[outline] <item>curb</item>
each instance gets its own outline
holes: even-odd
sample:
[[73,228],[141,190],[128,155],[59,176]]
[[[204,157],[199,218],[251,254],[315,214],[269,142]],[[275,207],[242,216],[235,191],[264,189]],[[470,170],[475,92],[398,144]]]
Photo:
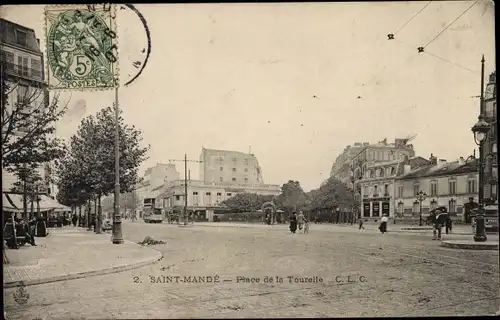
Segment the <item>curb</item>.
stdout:
[[12,288],[22,286],[29,286],[42,284],[63,281],[79,279],[88,277],[97,276],[121,272],[142,267],[150,264],[154,264],[164,258],[163,254],[159,251],[151,248],[147,248],[156,251],[155,257],[145,260],[126,265],[97,270],[90,271],[71,274],[38,279],[28,280],[24,280],[5,282],[4,284],[4,288]]
[[498,250],[498,244],[496,243],[475,243],[473,244],[450,241],[442,241],[441,244],[442,247],[452,248],[457,249],[478,250]]

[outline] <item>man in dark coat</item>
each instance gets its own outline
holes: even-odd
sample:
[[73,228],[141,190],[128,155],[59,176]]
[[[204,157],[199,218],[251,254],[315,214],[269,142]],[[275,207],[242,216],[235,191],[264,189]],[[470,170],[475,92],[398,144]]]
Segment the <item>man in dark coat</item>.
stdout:
[[433,240],[436,240],[436,230],[437,232],[437,240],[441,240],[442,227],[445,225],[449,215],[441,210],[437,210],[436,215],[434,221],[434,230],[433,232],[434,236]]
[[290,218],[290,227],[289,227],[291,232],[294,233],[296,232],[297,228],[297,216],[296,212],[293,212]]

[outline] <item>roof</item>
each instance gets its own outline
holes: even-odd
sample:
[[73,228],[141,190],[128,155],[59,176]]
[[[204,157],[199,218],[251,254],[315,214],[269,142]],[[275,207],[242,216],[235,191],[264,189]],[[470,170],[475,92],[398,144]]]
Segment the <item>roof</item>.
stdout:
[[[0,39],[2,43],[16,47],[23,48],[37,54],[41,54],[41,52],[34,30],[10,21],[4,19],[0,19]],[[21,45],[17,43],[16,38],[15,30],[26,32],[26,46]]]
[[218,153],[218,152],[225,153],[230,153],[234,154],[245,155],[253,157],[255,157],[254,154],[245,153],[245,152],[236,151],[226,150],[214,149],[210,149],[202,148],[202,152],[206,152],[211,153],[211,152]]
[[452,162],[433,164],[428,164],[417,168],[405,175],[402,175],[399,179],[403,180],[424,177],[444,176],[449,175],[458,175],[477,172],[477,160],[475,160],[467,163]]

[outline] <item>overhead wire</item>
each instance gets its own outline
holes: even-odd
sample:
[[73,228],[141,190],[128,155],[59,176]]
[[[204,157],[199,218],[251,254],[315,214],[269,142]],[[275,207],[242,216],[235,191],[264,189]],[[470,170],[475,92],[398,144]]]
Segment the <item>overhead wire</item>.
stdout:
[[480,72],[472,70],[459,64],[445,58],[439,56],[430,52],[426,51],[423,52],[429,55],[439,59],[455,66],[463,69],[468,71],[472,73],[478,74]]
[[430,1],[421,9],[410,19],[405,23],[398,29],[397,30],[394,34],[395,35],[397,34],[413,20],[426,8],[434,1]]
[[456,18],[442,30],[431,40],[424,46],[422,47],[425,48],[438,38],[441,35],[452,25],[459,19],[475,5],[480,1],[478,0],[475,1],[475,2],[464,11]]

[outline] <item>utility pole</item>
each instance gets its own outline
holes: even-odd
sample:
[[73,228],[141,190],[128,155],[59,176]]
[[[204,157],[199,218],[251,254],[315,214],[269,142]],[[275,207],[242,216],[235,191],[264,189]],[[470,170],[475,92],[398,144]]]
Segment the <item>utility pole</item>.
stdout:
[[184,178],[184,208],[183,212],[184,218],[184,225],[188,224],[187,218],[188,218],[187,212],[188,202],[188,174],[187,163],[189,162],[198,163],[202,163],[202,161],[194,160],[188,160],[187,158],[187,154],[185,154],[184,160],[179,160],[171,159],[168,161],[173,162],[171,161],[178,162],[184,162],[184,167],[185,171]]

